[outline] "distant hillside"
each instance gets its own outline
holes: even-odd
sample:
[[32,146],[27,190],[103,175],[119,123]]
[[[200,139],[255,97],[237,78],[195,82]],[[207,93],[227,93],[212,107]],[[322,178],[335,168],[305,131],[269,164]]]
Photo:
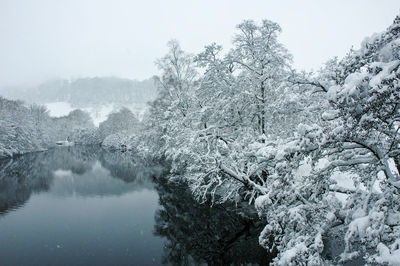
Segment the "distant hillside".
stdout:
[[112,103],[123,105],[138,103],[145,103],[153,99],[156,94],[156,88],[153,79],[149,79],[141,81],[111,77],[96,77],[94,78],[81,78],[73,80],[52,80],[32,88],[4,88],[0,90],[0,94],[11,99],[17,99],[32,103],[68,102],[75,107],[85,107],[95,105],[102,105]]

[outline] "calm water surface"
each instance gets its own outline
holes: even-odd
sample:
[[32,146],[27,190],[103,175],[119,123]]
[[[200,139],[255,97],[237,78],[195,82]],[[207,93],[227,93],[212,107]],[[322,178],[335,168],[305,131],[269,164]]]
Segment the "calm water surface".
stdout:
[[97,147],[70,147],[51,150],[47,152],[26,155],[10,160],[0,160],[0,265],[149,265],[172,264],[178,265],[199,263],[218,264],[243,263],[266,264],[268,256],[258,245],[257,237],[262,228],[255,222],[227,206],[216,206],[212,208],[194,202],[184,184],[170,184],[160,181],[153,183],[153,177],[161,177],[163,172],[162,167],[151,165],[129,154],[107,152]]

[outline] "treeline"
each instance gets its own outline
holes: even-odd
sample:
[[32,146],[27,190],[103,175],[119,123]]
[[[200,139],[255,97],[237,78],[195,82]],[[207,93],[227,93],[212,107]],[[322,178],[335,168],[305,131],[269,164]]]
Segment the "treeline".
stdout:
[[10,100],[0,97],[0,157],[6,157],[29,152],[44,150],[55,145],[56,141],[65,140],[76,130],[82,128],[89,129],[94,127],[93,123],[88,113],[80,110],[74,110],[68,115],[63,117],[57,118],[50,117],[48,111],[44,106],[36,105],[25,106],[23,102]]
[[117,149],[126,149],[125,142],[120,142],[127,138],[137,130],[139,126],[139,122],[134,114],[128,108],[122,108],[118,111],[110,114],[107,119],[96,128],[89,114],[79,109],[71,111],[67,116],[59,117],[50,117],[48,110],[44,106],[38,105],[25,106],[24,102],[10,100],[0,97],[0,158],[5,157],[11,157],[15,155],[44,150],[55,146],[57,141],[63,141],[67,140],[79,144],[95,144],[99,145],[104,143],[104,146]]
[[129,150],[133,150],[134,148],[133,144],[137,134],[141,127],[141,123],[138,119],[128,108],[122,107],[120,110],[110,113],[105,121],[99,124],[99,127],[91,129],[83,128],[74,131],[70,138],[70,140],[77,144],[81,144],[85,145],[90,144],[98,144],[107,149],[124,151]]
[[[291,55],[278,40],[281,29],[278,24],[264,19],[260,24],[247,20],[237,26],[230,52],[224,52],[222,47],[214,43],[205,47],[204,51],[197,55],[185,53],[176,41],[169,42],[169,53],[156,62],[163,74],[157,78],[158,96],[152,103],[139,137],[135,145],[151,155],[170,160],[172,164],[171,178],[182,178],[188,182],[195,197],[200,201],[224,202],[247,200],[267,222],[259,237],[259,244],[273,253],[277,253],[274,263],[278,265],[341,263],[359,257],[372,264],[400,263],[400,135],[400,16],[386,31],[364,41],[360,50],[352,50],[341,60],[335,58],[326,63],[317,73],[298,73],[291,67]],[[328,255],[326,246],[331,244],[336,238],[343,250],[337,250],[338,256]]]

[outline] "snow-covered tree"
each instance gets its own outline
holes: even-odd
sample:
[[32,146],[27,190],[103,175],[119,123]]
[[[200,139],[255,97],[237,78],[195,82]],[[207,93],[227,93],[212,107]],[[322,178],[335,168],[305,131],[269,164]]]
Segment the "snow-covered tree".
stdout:
[[135,115],[127,108],[123,107],[119,111],[115,112],[109,114],[107,120],[103,121],[99,126],[99,133],[103,141],[107,136],[121,132],[132,133],[137,127],[139,122]]
[[[313,126],[302,126],[297,130],[298,134],[292,155],[309,160],[310,169],[301,175],[285,168],[275,177],[271,176],[265,186],[266,190],[256,201],[256,207],[269,223],[260,236],[260,244],[279,251],[275,264],[289,264],[306,263],[318,265],[324,263],[327,259],[322,254],[327,240],[323,241],[323,237],[338,238],[345,248],[339,252],[341,262],[361,256],[369,263],[395,264],[399,263],[400,252],[398,240],[400,236],[399,173],[397,163],[399,152],[399,106],[400,100],[399,73],[399,45],[400,19],[396,18],[393,25],[384,32],[364,41],[360,50],[351,52],[341,61],[330,61],[320,76],[320,80],[299,80],[297,84],[307,84],[324,94],[329,103],[322,117],[326,122]],[[290,164],[290,168],[296,169],[299,165]]]
[[278,40],[278,36],[281,31],[280,27],[277,23],[267,20],[263,20],[260,25],[248,19],[237,26],[238,32],[235,36],[233,42],[234,47],[229,56],[233,64],[238,67],[241,71],[239,75],[243,92],[248,95],[249,108],[251,108],[251,119],[257,121],[257,128],[260,135],[268,135],[267,116],[271,109],[271,104],[277,102],[273,97],[275,93],[279,93],[279,87],[281,86],[287,72],[291,57],[284,46]]
[[[20,154],[32,151],[44,149],[45,136],[43,132],[42,124],[38,124],[34,119],[39,117],[33,114],[38,110],[32,106],[31,110],[24,106],[22,102],[16,101],[11,101],[0,97],[0,157],[5,157],[12,156],[15,154]],[[45,120],[47,114],[45,113],[40,116]]]
[[[162,75],[159,79],[160,91],[158,98],[152,103],[147,121],[146,138],[150,143],[148,149],[166,157],[172,162],[172,178],[183,175],[197,200],[201,201],[224,202],[230,200],[238,202],[245,200],[254,205],[259,214],[267,223],[259,238],[260,245],[277,254],[273,264],[283,265],[340,263],[361,256],[368,263],[397,263],[400,251],[400,219],[399,176],[400,148],[399,138],[400,68],[399,41],[400,19],[396,18],[394,24],[386,31],[364,41],[360,50],[353,50],[343,59],[332,58],[318,74],[296,73],[290,69],[290,55],[278,40],[280,28],[276,23],[266,20],[259,24],[246,20],[238,26],[231,51],[224,54],[221,46],[212,43],[194,59],[172,43],[169,54],[161,60]],[[333,244],[333,239],[343,245],[339,258],[330,256],[327,247]],[[203,74],[196,78],[193,61]],[[194,73],[190,75],[182,75],[178,73]]]
[[83,111],[79,109],[71,111],[67,116],[52,118],[52,122],[53,126],[51,134],[53,142],[63,140],[70,139],[74,132],[74,131],[82,129],[90,129],[94,128],[93,122],[88,112]]
[[[333,126],[327,134],[327,140],[325,145],[330,153],[334,150],[324,171],[328,171],[340,167],[352,173],[355,190],[350,194],[349,199],[345,206],[348,211],[346,215],[346,224],[348,228],[345,237],[346,246],[343,255],[343,259],[364,253],[367,260],[375,263],[392,262],[395,257],[400,258],[400,250],[398,240],[400,236],[400,178],[399,174],[400,142],[400,53],[400,17],[397,17],[392,25],[384,32],[367,39],[363,42],[360,50],[351,52],[338,66],[342,77],[328,90],[327,95],[335,112],[326,116],[332,120]],[[360,242],[363,243],[362,248],[358,247]]]
[[149,148],[156,157],[161,157],[165,156],[167,151],[171,151],[177,147],[181,147],[179,142],[184,141],[186,135],[185,131],[191,131],[192,125],[191,116],[195,111],[195,107],[194,92],[197,85],[197,72],[194,65],[193,59],[193,55],[187,53],[182,50],[178,42],[173,40],[168,43],[169,50],[166,56],[155,62],[161,71],[161,75],[155,77],[157,88],[158,86],[158,96],[150,105],[149,113],[146,120],[145,126],[146,137],[144,140]]

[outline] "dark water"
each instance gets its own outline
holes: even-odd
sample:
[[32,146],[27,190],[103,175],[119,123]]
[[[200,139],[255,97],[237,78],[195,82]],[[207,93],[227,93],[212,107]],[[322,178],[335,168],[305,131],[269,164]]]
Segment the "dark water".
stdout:
[[158,265],[163,264],[182,265],[204,263],[216,265],[237,264],[268,264],[268,254],[258,244],[258,235],[262,228],[262,224],[236,206],[222,205],[212,206],[202,205],[193,200],[185,184],[166,182],[163,176],[164,171],[161,166],[148,163],[130,154],[107,152],[97,147],[69,147],[51,150],[47,152],[26,155],[9,160],[0,160],[0,265]]

